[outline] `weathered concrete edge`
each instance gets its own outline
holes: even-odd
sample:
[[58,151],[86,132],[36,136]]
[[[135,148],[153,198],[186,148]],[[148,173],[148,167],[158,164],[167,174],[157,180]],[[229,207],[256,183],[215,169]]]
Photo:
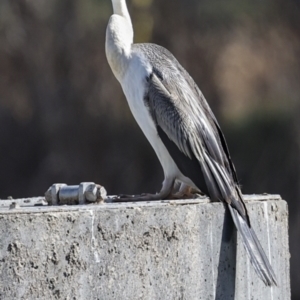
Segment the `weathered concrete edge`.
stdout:
[[[56,299],[59,294],[62,298],[75,297],[79,299],[159,299],[233,299],[233,294],[237,300],[259,299],[286,300],[290,299],[289,262],[286,202],[273,195],[246,196],[249,215],[253,214],[252,223],[280,279],[280,287],[268,289],[260,282],[251,266],[239,237],[231,239],[229,244],[223,241],[225,212],[222,202],[211,203],[208,199],[178,200],[132,203],[118,203],[99,205],[36,207],[12,209],[2,214],[0,209],[2,233],[2,284],[3,299]],[[227,264],[236,256],[236,263]]]
[[[22,206],[17,208],[11,209],[7,207],[0,206],[0,214],[13,214],[17,213],[21,214],[25,213],[40,213],[53,212],[76,211],[103,210],[110,209],[128,208],[132,209],[136,208],[156,206],[183,205],[193,205],[208,204],[215,205],[221,204],[221,202],[211,202],[209,198],[205,198],[192,199],[172,200],[165,200],[138,202],[124,202],[95,204],[83,205],[72,205],[50,206],[46,205],[38,206]],[[274,201],[278,201],[283,200],[280,195],[276,194],[253,194],[251,195],[243,195],[246,203],[249,202]],[[35,197],[33,198],[29,198],[13,199],[14,201],[22,203],[31,199],[38,199],[40,202],[46,198],[40,197]],[[6,200],[0,200],[1,202]]]

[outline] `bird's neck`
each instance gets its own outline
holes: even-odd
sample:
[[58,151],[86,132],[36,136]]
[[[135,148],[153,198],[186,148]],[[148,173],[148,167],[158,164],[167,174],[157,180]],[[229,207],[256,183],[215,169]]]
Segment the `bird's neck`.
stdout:
[[106,32],[106,55],[111,68],[116,78],[120,81],[126,72],[131,54],[131,48],[133,41],[133,30],[131,21],[126,4],[126,0],[112,0],[114,14],[111,17],[108,24]]
[[127,8],[126,1],[127,0],[112,0],[113,10],[114,14],[124,17],[131,26],[132,28],[131,19]]

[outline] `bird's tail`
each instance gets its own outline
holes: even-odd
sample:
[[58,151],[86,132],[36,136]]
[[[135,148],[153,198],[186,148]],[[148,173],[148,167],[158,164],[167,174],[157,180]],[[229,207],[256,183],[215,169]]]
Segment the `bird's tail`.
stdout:
[[259,277],[260,277],[267,286],[277,285],[277,282],[275,274],[263,249],[254,231],[248,224],[240,215],[237,210],[232,207],[228,205],[230,212],[234,222],[237,229],[240,233],[242,238],[243,244],[250,259],[251,263]]

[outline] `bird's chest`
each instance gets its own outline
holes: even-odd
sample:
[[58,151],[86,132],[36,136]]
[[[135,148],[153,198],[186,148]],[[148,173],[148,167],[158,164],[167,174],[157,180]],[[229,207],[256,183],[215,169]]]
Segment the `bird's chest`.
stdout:
[[125,95],[127,99],[129,107],[135,119],[145,134],[149,139],[149,135],[156,133],[156,128],[153,120],[152,119],[144,100],[146,92],[146,81],[147,71],[143,69],[139,68],[129,69],[121,84]]

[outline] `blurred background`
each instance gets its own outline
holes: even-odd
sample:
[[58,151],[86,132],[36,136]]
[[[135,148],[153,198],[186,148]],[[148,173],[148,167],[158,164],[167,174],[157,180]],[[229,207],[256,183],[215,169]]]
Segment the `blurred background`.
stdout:
[[[42,195],[52,183],[59,182],[78,184],[83,181],[94,181],[105,186],[109,194],[151,192],[159,191],[163,177],[161,167],[153,151],[133,119],[121,90],[108,65],[105,55],[105,35],[106,25],[112,11],[110,0],[0,0],[0,198],[36,196]],[[300,0],[160,0],[128,0],[128,5],[132,16],[136,42],[154,42],[168,48],[188,71],[199,85],[216,115],[227,139],[244,193],[278,193],[289,203],[292,294],[294,299],[300,299],[300,157]]]

